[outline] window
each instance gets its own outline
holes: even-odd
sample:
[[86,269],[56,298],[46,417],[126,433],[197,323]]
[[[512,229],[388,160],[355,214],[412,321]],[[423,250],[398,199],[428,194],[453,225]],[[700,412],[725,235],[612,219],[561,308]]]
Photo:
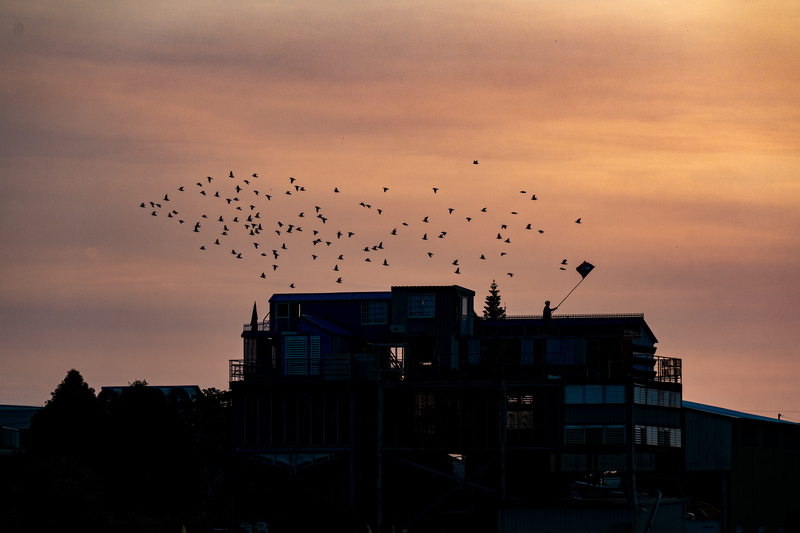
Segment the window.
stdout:
[[625,404],[625,385],[565,385],[564,390],[564,404]]
[[244,338],[244,359],[245,365],[255,365],[257,361],[257,350],[256,339],[250,338]]
[[611,444],[625,444],[625,426],[621,425],[611,425],[606,427],[606,443]]
[[285,349],[284,353],[285,371],[286,375],[307,375],[306,362],[306,336],[297,336],[295,337],[285,337]]
[[584,403],[583,390],[583,386],[579,385],[565,385],[565,404],[580,404]]
[[310,364],[311,375],[319,375],[320,344],[320,336],[312,336],[310,339],[311,343]]
[[361,301],[361,325],[378,324],[388,324],[388,303],[385,301]]
[[408,295],[408,318],[431,318],[435,316],[435,294],[431,293],[417,293]]
[[566,445],[573,444],[584,444],[584,426],[565,426],[564,430],[565,432],[564,437],[564,441]]
[[603,385],[585,385],[586,404],[599,404],[603,403]]
[[637,404],[646,404],[646,388],[641,386],[634,386],[634,402]]
[[606,404],[620,404],[625,403],[625,385],[606,385]]

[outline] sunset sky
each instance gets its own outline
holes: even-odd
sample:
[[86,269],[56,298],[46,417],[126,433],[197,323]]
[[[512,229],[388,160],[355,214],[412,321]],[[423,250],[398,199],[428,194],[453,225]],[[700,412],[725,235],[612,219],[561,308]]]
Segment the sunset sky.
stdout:
[[[676,3],[648,1],[240,2],[121,2],[5,0],[0,11],[0,404],[42,405],[72,367],[95,388],[145,379],[151,384],[185,384],[227,389],[228,360],[242,358],[240,331],[257,300],[262,317],[273,292],[387,291],[393,285],[459,285],[475,290],[478,314],[494,278],[509,314],[539,314],[546,298],[557,304],[581,279],[573,268],[586,259],[597,267],[557,312],[576,313],[642,312],[659,341],[657,354],[683,359],[684,399],[800,422],[800,354],[794,337],[800,318],[800,2],[739,0]],[[259,250],[241,230],[217,248],[221,217],[247,216],[253,203],[265,229]],[[223,199],[246,178],[239,213]],[[276,235],[277,222],[302,226],[302,233]],[[166,218],[167,208],[178,211],[185,224]],[[288,246],[275,261],[271,249]],[[154,217],[149,201],[163,203]],[[356,234],[336,239],[336,230]],[[315,218],[318,205],[328,221]]]

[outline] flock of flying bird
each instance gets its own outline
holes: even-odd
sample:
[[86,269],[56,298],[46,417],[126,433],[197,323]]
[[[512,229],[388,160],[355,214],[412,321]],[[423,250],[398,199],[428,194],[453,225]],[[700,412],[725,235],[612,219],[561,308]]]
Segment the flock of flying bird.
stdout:
[[[254,255],[267,262],[259,278],[268,279],[275,272],[288,270],[296,275],[299,265],[295,262],[303,258],[292,254],[291,250],[302,250],[304,258],[330,270],[335,283],[343,283],[345,260],[357,254],[363,262],[390,267],[386,251],[397,237],[408,234],[429,244],[420,257],[433,258],[438,251],[432,241],[447,238],[450,226],[430,231],[430,224],[435,220],[440,223],[444,216],[453,217],[456,207],[447,207],[416,222],[400,221],[391,224],[392,217],[383,217],[384,209],[361,200],[353,205],[390,222],[391,230],[385,229],[385,240],[365,242],[360,234],[373,234],[379,230],[375,223],[365,227],[354,227],[353,217],[342,220],[317,202],[308,203],[303,196],[309,194],[305,186],[292,176],[285,181],[263,178],[254,173],[246,178],[237,178],[232,171],[226,178],[207,177],[193,185],[181,186],[157,200],[143,202],[139,205],[153,216],[167,218],[195,233],[202,234],[206,241],[198,247],[204,252],[218,247],[237,260]],[[204,202],[201,209],[210,209],[195,220],[186,220],[189,216],[177,205],[193,195]],[[497,231],[495,242],[504,245],[511,244],[510,224],[504,223],[493,229]],[[484,261],[506,256],[508,248],[501,248],[493,253],[487,251],[474,259]],[[486,214],[490,208],[484,207],[469,215],[455,218],[467,223]],[[333,187],[322,194],[329,194],[328,199],[319,203],[339,201],[339,187]],[[517,227],[540,235],[545,232],[529,223]],[[446,260],[455,274],[461,274],[462,262]],[[523,191],[526,201],[538,201],[537,195]],[[439,195],[440,188],[432,187],[427,194]],[[381,187],[383,195],[391,195],[390,187]],[[558,266],[563,271],[568,263],[565,258]],[[245,238],[249,242],[245,249],[240,248]],[[287,213],[291,206],[295,207],[293,214]],[[518,215],[517,211],[508,211],[512,215]],[[574,223],[582,224],[579,217]],[[288,287],[296,288],[293,281]],[[507,272],[513,278],[514,272]]]

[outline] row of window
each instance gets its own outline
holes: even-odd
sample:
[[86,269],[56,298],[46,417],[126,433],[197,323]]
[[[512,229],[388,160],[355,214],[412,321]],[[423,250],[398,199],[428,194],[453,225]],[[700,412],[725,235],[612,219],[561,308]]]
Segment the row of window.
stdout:
[[[431,318],[435,317],[435,293],[418,293],[408,295],[408,318]],[[361,301],[361,325],[378,324],[388,324],[388,301]]]
[[658,427],[654,426],[634,425],[634,443],[647,445],[673,447],[681,447],[681,428]]
[[634,403],[639,404],[678,408],[682,406],[681,392],[677,391],[670,391],[648,388],[640,386],[634,386]]
[[564,441],[565,445],[571,445],[586,444],[590,445],[613,444],[625,444],[625,425],[593,425],[589,426],[575,425],[568,425],[564,427]]
[[[625,403],[625,385],[565,385],[564,390],[564,404],[618,404]],[[682,404],[681,399],[681,392],[655,389],[638,386],[634,386],[634,402],[637,404],[667,407],[680,408]]]
[[566,385],[564,388],[564,404],[625,404],[625,385]]

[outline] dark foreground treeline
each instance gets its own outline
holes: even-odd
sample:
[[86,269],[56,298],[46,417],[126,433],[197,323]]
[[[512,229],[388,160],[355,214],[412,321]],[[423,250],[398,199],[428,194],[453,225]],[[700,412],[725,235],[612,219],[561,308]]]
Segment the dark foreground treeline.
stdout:
[[26,436],[24,452],[0,458],[0,532],[26,531],[137,532],[142,531],[197,532],[230,527],[232,452],[230,438],[231,410],[229,392],[207,388],[191,407],[181,411],[143,381],[136,381],[126,388],[117,403],[103,406],[77,370],[71,370],[42,410],[35,415]]

